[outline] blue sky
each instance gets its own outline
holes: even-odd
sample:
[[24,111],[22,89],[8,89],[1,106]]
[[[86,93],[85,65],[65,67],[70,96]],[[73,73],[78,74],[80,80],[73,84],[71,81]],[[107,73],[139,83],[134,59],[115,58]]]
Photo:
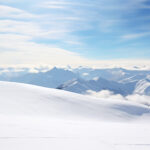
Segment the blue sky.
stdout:
[[61,63],[65,65],[71,63],[81,63],[91,60],[95,61],[106,60],[146,60],[150,60],[150,1],[146,0],[108,0],[110,1],[102,0],[62,0],[0,0],[0,52],[1,64],[38,64],[36,63],[45,64],[53,64],[53,65]]

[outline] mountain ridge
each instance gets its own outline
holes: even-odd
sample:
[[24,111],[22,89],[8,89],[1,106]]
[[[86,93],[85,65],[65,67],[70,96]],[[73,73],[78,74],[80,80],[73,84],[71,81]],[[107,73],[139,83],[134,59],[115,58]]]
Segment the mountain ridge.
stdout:
[[[39,72],[34,73],[30,73],[28,69],[22,70],[19,72],[13,72],[13,68],[8,69],[8,73],[2,70],[0,70],[0,80],[3,81],[7,81],[24,83],[41,86],[51,88],[60,88],[64,83],[64,85],[69,87],[73,84],[73,80],[77,80],[78,84],[80,84],[79,86],[74,89],[76,90],[71,89],[67,89],[73,92],[81,93],[85,93],[87,92],[85,91],[90,89],[96,92],[102,90],[109,90],[114,92],[115,93],[123,95],[130,95],[135,93],[139,94],[143,94],[150,95],[150,88],[146,87],[146,92],[141,92],[142,90],[144,91],[144,89],[138,90],[139,89],[146,86],[142,85],[145,83],[147,83],[150,81],[146,81],[148,76],[150,75],[150,71],[136,70],[127,70],[122,68],[102,69],[85,68],[81,67],[73,69],[71,68],[68,69],[64,68],[59,68],[55,67],[51,69],[44,72],[39,71]],[[101,82],[96,81],[96,79],[102,79]]]

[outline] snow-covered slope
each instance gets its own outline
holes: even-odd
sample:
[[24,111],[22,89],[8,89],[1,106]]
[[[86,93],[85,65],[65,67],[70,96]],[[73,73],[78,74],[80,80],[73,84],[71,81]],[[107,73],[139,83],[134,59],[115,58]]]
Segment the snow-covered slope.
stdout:
[[0,92],[1,90],[0,99],[0,113],[3,114],[8,114],[14,115],[18,114],[23,115],[45,115],[51,117],[56,117],[61,118],[59,117],[70,118],[74,117],[85,118],[93,118],[100,120],[105,118],[105,120],[121,119],[122,120],[130,119],[134,117],[140,116],[150,112],[148,108],[144,106],[141,105],[128,102],[108,100],[92,98],[90,97],[77,94],[61,90],[44,88],[30,85],[14,83],[4,82],[0,82]]
[[140,80],[145,78],[146,76],[146,74],[141,74],[132,76],[129,77],[119,81],[121,83],[125,83],[138,82]]
[[58,150],[62,149],[69,150],[100,150],[98,149],[108,150],[112,149],[119,150],[149,150],[150,128],[149,129],[150,117],[150,110],[148,107],[138,104],[124,101],[112,100],[98,99],[61,90],[45,88],[31,85],[14,83],[4,82],[0,82],[0,149],[5,150],[43,150],[50,150],[48,149]]
[[150,95],[150,76],[147,76],[146,78],[139,81],[137,83],[135,87],[134,93],[144,95]]

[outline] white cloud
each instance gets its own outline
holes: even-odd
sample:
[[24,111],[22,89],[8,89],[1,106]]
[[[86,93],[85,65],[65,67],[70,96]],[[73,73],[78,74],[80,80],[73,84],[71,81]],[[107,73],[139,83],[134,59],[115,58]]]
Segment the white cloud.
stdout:
[[49,2],[44,2],[40,4],[39,3],[39,7],[41,7],[51,9],[64,9],[67,7],[65,5],[69,4],[66,2],[61,2],[51,1]]
[[150,96],[143,95],[133,94],[135,95],[130,95],[126,97],[127,100],[139,103],[150,106]]
[[69,1],[71,2],[67,1],[55,1],[51,0],[53,1],[47,1],[43,2],[38,5],[39,7],[50,8],[54,8],[52,7],[56,8],[54,7],[58,8],[57,7],[59,8],[60,7],[68,9],[68,6],[93,6],[93,3],[88,1],[88,3],[84,3],[83,1],[78,2],[76,1],[77,2]]
[[27,12],[20,9],[5,5],[0,5],[0,10],[1,14],[0,12],[0,18],[6,18],[4,17],[9,18],[13,18],[24,19],[28,19],[37,17],[37,16]]
[[30,36],[32,39],[36,38],[53,39],[58,39],[56,40],[64,38],[69,31],[69,30],[61,28],[59,30],[59,27],[52,25],[50,29],[43,29],[38,23],[29,21],[23,21],[7,20],[0,20],[0,32],[3,33],[17,34]]
[[[60,15],[61,13],[61,17],[65,18],[66,14],[73,18],[80,18],[80,22],[84,25],[78,24],[72,27],[72,29],[77,26],[84,27],[93,23],[95,24],[90,27],[89,25],[88,29],[95,29],[95,25],[97,25],[97,31],[104,32],[112,32],[114,31],[114,27],[118,27],[123,24],[122,23],[126,22],[127,23],[129,21],[122,17],[122,15],[127,15],[131,13],[136,13],[137,10],[142,8],[142,9],[147,7],[143,4],[147,1],[145,0],[137,0],[133,1],[129,0],[125,1],[119,0],[109,0],[109,4],[106,0],[99,0],[101,1],[96,0],[94,1],[86,0],[74,1],[63,0],[55,1],[53,0],[49,1],[45,1],[41,2],[36,6],[49,9],[50,11],[54,9],[62,9],[57,12],[55,12],[55,15]],[[129,34],[122,36],[122,39],[130,39],[137,38],[142,36],[146,36],[144,35],[139,34],[139,35],[130,34],[130,31]],[[71,23],[76,23],[75,21]],[[83,27],[82,30],[84,30]]]
[[[63,49],[59,48],[59,46],[54,46],[47,44],[40,44],[33,42],[36,38],[44,40],[47,39],[51,42],[50,40],[56,40],[65,44],[72,45],[83,45],[82,42],[81,37],[78,36],[73,32],[87,30],[91,30],[95,27],[91,24],[101,20],[100,27],[102,31],[107,30],[106,28],[110,28],[114,24],[120,21],[115,19],[111,20],[105,13],[100,16],[99,7],[107,6],[104,0],[94,2],[88,1],[85,4],[85,1],[78,2],[60,1],[48,1],[50,2],[35,1],[32,4],[31,8],[34,8],[35,12],[39,9],[41,10],[40,5],[36,5],[37,3],[39,4],[43,3],[44,6],[61,7],[66,7],[67,11],[62,10],[56,11],[53,13],[44,9],[42,13],[36,15],[20,9],[9,6],[4,5],[0,5],[0,16],[3,20],[0,20],[0,32],[5,34],[0,34],[0,54],[1,64],[15,65],[20,64],[41,64],[64,65],[70,64],[75,65],[92,66],[90,67],[104,68],[121,67],[133,69],[134,67],[138,67],[143,69],[149,69],[150,64],[150,60],[97,60],[89,60],[82,57],[76,53],[73,53]],[[135,1],[138,5],[144,1]],[[114,0],[111,0],[111,3],[114,4]],[[103,7],[106,9],[107,11],[107,7]],[[32,1],[28,1],[29,3]],[[101,18],[99,17],[104,16]],[[118,0],[117,3],[118,6]]]
[[18,21],[12,20],[0,20],[0,32],[5,33],[19,33],[17,34],[25,35],[36,36],[42,32],[39,26],[33,22]]
[[62,14],[53,13],[49,13],[47,12],[43,14],[34,15],[36,14],[29,13],[23,10],[5,5],[0,5],[0,16],[1,20],[0,21],[0,32],[5,33],[17,33],[25,35],[29,35],[33,38],[37,38],[38,37],[43,39],[60,40],[65,43],[67,42],[67,43],[71,45],[75,43],[75,44],[80,43],[79,41],[79,37],[76,37],[78,36],[71,34],[75,31],[85,30],[90,28],[89,24],[86,25],[79,15],[68,14],[60,13]]
[[14,34],[0,34],[0,63],[1,66],[5,64],[5,65],[9,66],[16,65],[20,65],[24,66],[29,65],[39,66],[41,65],[62,66],[71,65],[72,67],[83,66],[91,67],[96,68],[110,68],[121,67],[129,69],[150,69],[150,61],[148,60],[97,60],[99,61],[91,60],[87,59],[81,56],[77,53],[74,53],[64,49],[48,44],[38,44],[32,41],[32,37],[29,35],[22,35],[16,34],[12,33]]
[[118,94],[114,94],[113,92],[107,90],[103,90],[99,92],[89,91],[88,90],[88,95],[93,96],[99,98],[103,98],[107,100],[107,99],[109,100],[113,99],[114,100],[119,100],[130,101],[142,104],[149,106],[150,106],[150,96],[144,95],[135,94],[126,96],[124,98],[122,95]]
[[143,32],[145,33],[141,33],[131,34],[123,35],[121,38],[125,40],[130,40],[143,37],[148,36],[150,35],[150,32],[145,32],[147,33]]
[[107,90],[103,90],[99,92],[97,92],[89,90],[88,92],[87,90],[87,94],[98,98],[112,99],[123,100],[124,100],[124,97],[119,94],[115,94],[111,91]]
[[133,11],[133,9],[144,8],[148,8],[150,7],[145,7],[147,6],[143,4],[148,0],[139,0],[133,1],[129,0],[123,1],[125,2],[118,0],[109,0],[109,4],[107,1],[103,0],[98,1],[98,0],[93,1],[87,0],[74,1],[62,0],[57,1],[51,0],[52,1],[47,1],[40,3],[41,5],[39,6],[43,6],[48,8],[50,6],[79,6],[88,7],[92,7],[104,10],[124,10]]
[[40,44],[35,43],[30,41],[30,37],[26,36],[22,36],[13,34],[2,34],[1,33],[0,38],[1,44],[0,42],[1,56],[0,54],[1,65],[4,64],[10,65],[15,64],[29,64],[33,65],[40,64],[60,65],[68,65],[71,63],[76,65],[77,64],[81,63],[86,60],[77,54],[66,50],[54,47],[50,45]]

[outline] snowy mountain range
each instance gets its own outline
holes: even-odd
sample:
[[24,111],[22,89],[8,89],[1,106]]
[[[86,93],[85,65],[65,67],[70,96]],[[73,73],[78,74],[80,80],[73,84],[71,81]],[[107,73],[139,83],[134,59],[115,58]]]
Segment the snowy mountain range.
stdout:
[[7,81],[25,83],[41,86],[51,88],[56,88],[73,92],[84,94],[86,94],[88,90],[92,90],[93,91],[98,92],[102,90],[107,90],[111,91],[116,94],[120,94],[124,96],[129,95],[134,93],[142,95],[150,95],[150,70],[128,70],[121,68],[103,69],[99,69],[87,68],[81,67],[73,69],[71,68],[65,69],[67,68],[58,68],[54,67],[54,68],[44,72],[38,68],[36,73],[30,72],[29,73],[29,69],[25,68],[24,68],[20,71],[16,71],[15,69],[11,68],[7,69],[5,72],[3,68],[0,69],[0,80],[3,81]]
[[120,94],[124,95],[128,94],[128,91],[126,91],[124,84],[118,83],[114,81],[110,81],[102,78],[96,78],[92,80],[75,79],[74,79],[63,84],[58,87],[58,89],[61,89],[77,93],[86,94],[87,91],[90,90],[97,92],[101,91],[102,90],[107,90],[112,91],[116,94]]

